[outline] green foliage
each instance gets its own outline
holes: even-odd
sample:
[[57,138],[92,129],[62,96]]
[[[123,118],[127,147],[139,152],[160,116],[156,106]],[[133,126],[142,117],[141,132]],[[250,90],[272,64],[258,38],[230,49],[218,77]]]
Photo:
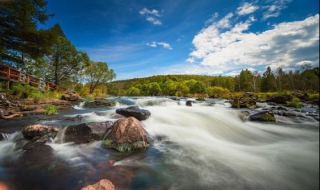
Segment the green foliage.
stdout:
[[109,81],[113,80],[116,76],[116,75],[112,69],[109,70],[108,67],[107,63],[103,62],[90,62],[82,74],[83,77],[89,86],[89,93],[92,94],[97,87],[99,85],[104,84],[104,85]]
[[91,102],[95,100],[95,96],[93,94],[89,94],[91,95],[87,95],[85,98],[85,101]]
[[302,106],[302,104],[299,98],[293,98],[291,101],[287,102],[287,106],[290,107],[301,108]]
[[140,90],[138,88],[132,87],[127,91],[127,95],[130,96],[139,96],[140,94]]
[[174,95],[179,96],[187,96],[190,90],[189,88],[185,83],[182,82],[178,83],[178,84],[176,88],[176,94]]
[[38,29],[38,23],[44,24],[46,20],[51,16],[46,13],[46,6],[47,2],[44,0],[16,0],[14,1],[0,1],[0,57],[2,61],[10,65],[14,65],[19,68],[25,68],[26,64],[29,60],[33,60],[49,52],[54,38],[50,30]]
[[309,99],[314,100],[315,99],[319,99],[319,93],[314,93],[316,94],[309,94]]
[[54,105],[47,105],[45,108],[45,114],[47,115],[51,115],[59,113],[58,112],[58,108]]
[[230,92],[229,90],[222,87],[216,86],[214,87],[208,87],[207,90],[207,94],[211,97],[219,98],[223,98],[227,99],[230,98]]
[[148,86],[148,95],[160,95],[162,91],[162,89],[161,89],[159,84],[156,82],[152,82],[154,83],[150,83]]
[[[79,77],[79,72],[89,63],[89,58],[87,54],[83,52],[77,50],[75,46],[71,44],[71,43],[66,37],[62,36],[58,36],[55,42],[52,47],[52,53],[46,56],[45,60],[47,64],[46,68],[47,72],[47,77],[54,80],[57,85],[66,85],[77,81]],[[56,27],[59,28],[61,27]]]

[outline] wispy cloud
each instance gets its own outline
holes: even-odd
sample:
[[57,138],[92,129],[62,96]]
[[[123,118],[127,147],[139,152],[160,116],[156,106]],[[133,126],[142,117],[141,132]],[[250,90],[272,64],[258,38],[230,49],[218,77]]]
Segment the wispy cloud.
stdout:
[[237,9],[237,13],[240,15],[245,15],[250,14],[254,12],[259,9],[259,7],[255,5],[253,5],[249,3],[245,2],[247,3],[242,4],[244,5],[242,6]]
[[145,45],[149,45],[148,46],[156,48],[158,44],[159,45],[162,46],[162,47],[170,50],[174,49],[170,46],[171,45],[165,42],[157,42],[153,41],[152,43],[148,43]]
[[160,25],[163,23],[158,19],[156,18],[162,16],[160,15],[158,10],[155,9],[151,10],[150,10],[146,8],[145,8],[141,10],[140,9],[139,14],[145,16],[146,20],[154,24],[155,25]]
[[264,11],[263,18],[261,19],[266,20],[269,18],[276,17],[280,16],[280,12],[281,10],[286,8],[288,3],[289,3],[293,0],[279,0],[275,1],[270,1],[273,3],[270,5],[268,5],[263,8],[267,10],[265,13]]

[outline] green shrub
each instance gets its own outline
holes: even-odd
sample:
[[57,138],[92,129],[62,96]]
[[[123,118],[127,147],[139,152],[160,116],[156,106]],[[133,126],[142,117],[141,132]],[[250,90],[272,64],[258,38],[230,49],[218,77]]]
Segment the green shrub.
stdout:
[[94,101],[95,99],[94,95],[92,93],[91,95],[87,95],[85,99],[85,101],[90,102]]
[[45,108],[45,113],[46,115],[50,115],[57,114],[57,112],[58,108],[54,105],[47,105]]
[[315,99],[319,99],[319,94],[318,93],[316,94],[309,94],[309,99],[314,100]]
[[292,100],[287,102],[287,106],[290,107],[301,108],[302,106],[302,104],[299,98],[293,98]]

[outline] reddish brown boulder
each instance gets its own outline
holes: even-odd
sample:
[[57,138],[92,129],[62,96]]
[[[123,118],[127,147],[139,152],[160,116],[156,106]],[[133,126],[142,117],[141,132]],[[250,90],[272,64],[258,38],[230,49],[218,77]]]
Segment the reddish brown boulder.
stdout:
[[127,117],[129,118],[123,118],[116,121],[109,132],[106,133],[106,136],[102,144],[103,149],[104,148],[112,148],[117,150],[121,152],[125,152],[135,150],[144,149],[148,147],[149,145],[149,141],[147,135],[148,135],[146,131],[142,126],[141,124],[136,118],[132,117]]
[[111,181],[104,179],[103,179],[98,182],[92,185],[90,185],[81,189],[82,190],[115,190],[115,188]]

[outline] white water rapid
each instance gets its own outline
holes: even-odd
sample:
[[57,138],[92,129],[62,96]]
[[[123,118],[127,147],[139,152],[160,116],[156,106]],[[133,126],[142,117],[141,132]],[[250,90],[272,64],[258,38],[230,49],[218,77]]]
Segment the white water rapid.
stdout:
[[[135,176],[129,185],[112,181],[122,189],[148,189],[151,183],[153,189],[156,185],[160,189],[180,190],[199,189],[207,190],[212,189],[253,189],[278,189],[301,190],[319,189],[319,121],[301,113],[299,117],[288,117],[276,115],[277,123],[261,123],[241,120],[240,110],[230,108],[230,103],[224,100],[218,100],[212,99],[205,102],[193,102],[192,106],[186,106],[186,100],[177,101],[161,97],[127,98],[109,98],[117,103],[115,108],[103,110],[85,109],[78,108],[72,116],[79,114],[83,116],[83,122],[114,120],[123,117],[115,113],[115,109],[122,108],[132,105],[136,105],[151,112],[151,117],[141,122],[153,140],[149,149],[144,152],[121,154],[100,148],[100,141],[85,145],[60,144],[63,140],[63,134],[53,143],[49,144],[54,150],[57,156],[67,161],[73,167],[83,166],[87,170],[94,171],[97,179],[109,170],[103,170],[95,164],[102,160],[115,159],[114,167],[121,166],[131,168]],[[6,151],[13,153],[11,140],[0,141],[0,151],[2,155]],[[112,180],[115,175],[129,176],[121,173],[122,169],[107,176]],[[245,110],[253,113],[258,112],[258,110]],[[56,125],[63,126],[58,120]],[[0,162],[4,157],[0,155]],[[82,180],[81,175],[78,180]]]

